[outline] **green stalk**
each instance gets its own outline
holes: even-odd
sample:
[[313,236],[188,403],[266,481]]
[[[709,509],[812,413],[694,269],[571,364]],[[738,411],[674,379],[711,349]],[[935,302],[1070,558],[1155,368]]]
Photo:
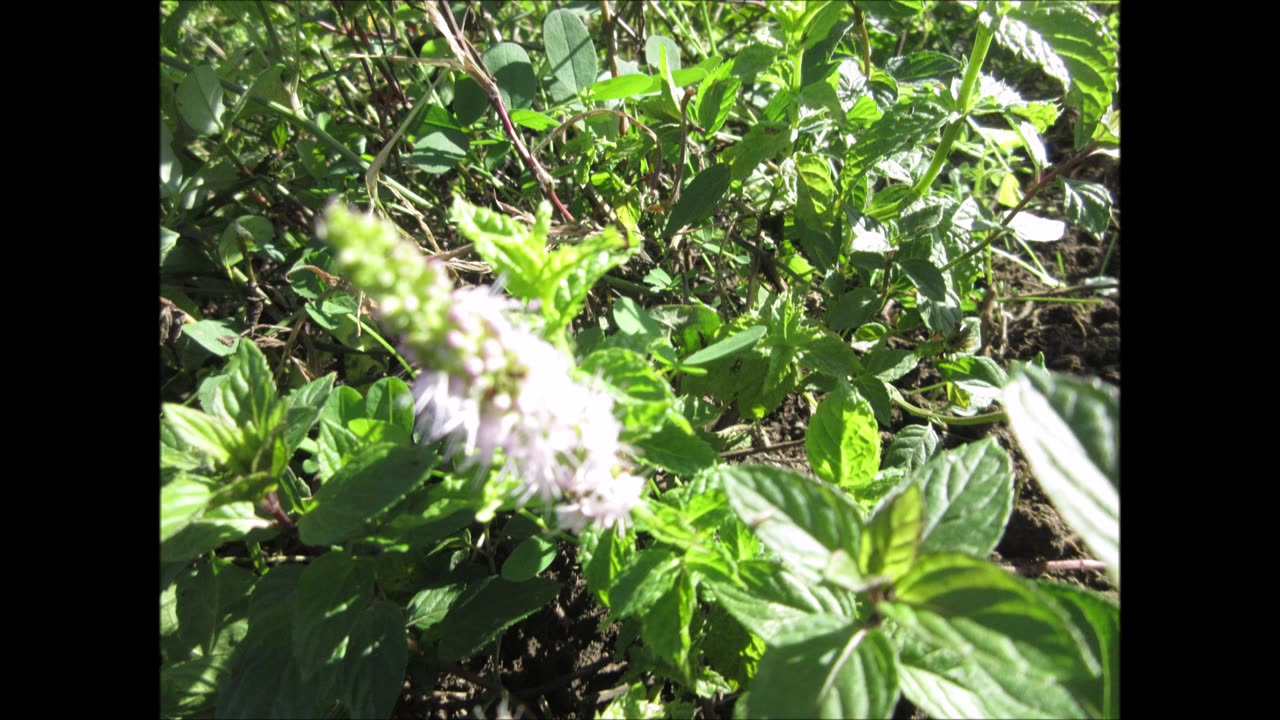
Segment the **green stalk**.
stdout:
[[984,24],[979,26],[974,46],[968,60],[965,73],[956,103],[960,116],[948,124],[944,130],[939,144],[924,175],[914,184],[908,194],[898,201],[887,206],[872,214],[875,219],[883,220],[897,214],[901,209],[922,197],[940,173],[968,117],[980,76],[980,72],[994,37],[994,30]]

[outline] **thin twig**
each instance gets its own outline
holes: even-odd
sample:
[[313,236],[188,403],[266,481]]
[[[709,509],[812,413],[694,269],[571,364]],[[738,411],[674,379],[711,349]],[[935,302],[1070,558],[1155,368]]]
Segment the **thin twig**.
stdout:
[[719,456],[725,459],[729,459],[746,456],[753,454],[769,452],[775,450],[783,449],[796,446],[805,443],[804,439],[791,440],[772,445],[768,445],[758,448],[749,448],[737,450],[721,452]]
[[1106,570],[1106,565],[1103,561],[1088,559],[1071,559],[1069,560],[1054,560],[1038,561],[1012,560],[1000,566],[1004,570],[1024,576],[1035,577],[1048,572],[1059,571],[1067,571]]

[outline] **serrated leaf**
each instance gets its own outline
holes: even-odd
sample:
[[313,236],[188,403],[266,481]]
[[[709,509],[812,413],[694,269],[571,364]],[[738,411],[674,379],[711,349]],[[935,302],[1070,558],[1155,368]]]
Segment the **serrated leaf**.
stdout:
[[741,81],[735,77],[723,77],[710,76],[700,84],[699,90],[694,102],[695,106],[693,111],[698,123],[709,136],[718,131],[724,124],[728,117],[739,92]]
[[457,226],[460,233],[475,244],[476,250],[484,260],[494,266],[495,271],[506,276],[508,290],[516,296],[533,299],[542,295],[536,281],[546,260],[545,232],[539,232],[541,226],[531,228],[504,214],[472,205],[457,195],[450,212],[450,218]]
[[686,683],[692,684],[693,668],[690,662],[690,626],[697,600],[692,581],[687,571],[679,571],[670,590],[662,594],[644,614],[642,620],[641,637],[657,657],[672,666]]
[[316,458],[319,468],[318,480],[326,482],[341,470],[349,458],[355,455],[362,447],[359,439],[353,431],[335,424],[322,417],[318,434]]
[[947,112],[945,108],[927,101],[894,105],[860,137],[847,156],[844,173],[857,173],[871,168],[876,162],[893,154],[914,148],[922,144],[938,130],[946,120]]
[[1083,716],[1079,705],[1064,688],[1052,679],[1042,676],[989,670],[969,653],[955,651],[935,646],[906,629],[899,627],[891,634],[899,649],[899,678],[903,695],[926,712],[930,717],[941,718],[998,717],[1053,718]]
[[859,567],[864,577],[884,577],[895,581],[910,568],[920,544],[923,525],[923,509],[919,486],[913,484],[880,509],[868,523],[864,532]]
[[871,482],[880,465],[880,442],[878,428],[871,406],[845,383],[841,383],[818,406],[805,433],[805,447],[810,464],[819,477],[854,493]]
[[404,627],[404,613],[398,605],[387,600],[378,599],[352,624],[346,656],[339,667],[337,683],[345,708],[355,717],[383,718],[390,717],[403,686],[408,657],[407,639]]
[[384,443],[364,447],[315,493],[315,507],[299,521],[298,528],[301,540],[308,545],[330,545],[339,543],[359,533],[365,522],[387,510],[410,491],[419,486],[429,477],[436,458],[422,449]]
[[180,474],[170,482],[161,488],[160,496],[161,504],[160,539],[162,543],[187,526],[192,519],[197,517],[203,512],[212,493],[207,483],[189,479]]
[[707,168],[699,173],[682,191],[680,198],[671,212],[664,230],[664,236],[670,237],[683,228],[697,225],[713,214],[730,184],[730,165],[720,163]]
[[533,578],[522,583],[513,583],[500,578],[487,578],[477,592],[463,599],[449,611],[442,625],[444,633],[439,648],[441,658],[448,660],[464,659],[473,655],[494,639],[499,632],[546,606],[559,594],[561,584],[542,578]]
[[543,23],[545,51],[552,74],[558,82],[552,85],[551,91],[554,99],[558,102],[573,96],[594,83],[598,74],[598,63],[594,46],[586,28],[575,13],[567,9],[557,9],[549,13]]
[[[804,580],[783,569],[767,573],[743,573],[744,587],[739,587],[714,577],[702,580],[713,589],[718,603],[727,610],[745,627],[772,645],[793,632],[794,628],[809,626],[827,628],[843,626],[858,617],[853,594],[825,583],[816,583]],[[739,564],[739,568],[755,563],[763,561],[751,560]]]
[[733,146],[734,157],[731,169],[731,180],[742,181],[746,180],[760,164],[769,160],[791,144],[790,126],[784,122],[769,122],[765,121],[751,127],[741,141]]
[[622,568],[609,591],[612,615],[619,619],[647,611],[660,596],[668,591],[677,578],[680,562],[678,557],[668,549],[651,548],[637,552]]
[[899,266],[916,287],[920,294],[926,297],[940,302],[946,300],[946,281],[940,270],[927,260],[914,258],[906,258],[899,261]]
[[208,319],[185,324],[182,327],[182,335],[189,338],[214,355],[221,357],[229,356],[235,352],[241,340],[239,334],[225,320]]
[[195,649],[203,655],[229,654],[244,636],[248,628],[249,594],[256,578],[250,572],[224,561],[214,560],[218,567],[216,572],[208,563],[202,564],[197,573],[178,577],[176,594],[176,606],[180,640],[187,646]]
[[666,424],[659,430],[633,442],[634,447],[638,450],[638,458],[642,463],[660,468],[679,476],[688,477],[705,468],[710,467],[718,461],[718,454],[703,438],[687,433],[674,425]]
[[1106,24],[1086,6],[1069,4],[1032,4],[1013,8],[1003,19],[996,36],[998,41],[1022,57],[1040,64],[1046,73],[1058,79],[1067,87],[1066,104],[1080,109],[1081,117],[1075,127],[1074,148],[1080,150],[1092,138],[1096,127],[1110,107],[1113,95],[1117,89],[1117,40],[1107,29]]
[[874,377],[885,382],[892,382],[902,377],[913,370],[920,360],[913,351],[902,349],[893,349],[881,346],[863,356],[863,370],[865,375]]
[[324,669],[308,681],[303,681],[292,651],[295,600],[303,566],[285,565],[274,568],[257,583],[250,599],[249,631],[237,648],[227,669],[227,674],[217,692],[217,716],[231,718],[308,717],[320,714],[322,705],[338,699],[330,695],[333,673]]
[[831,304],[827,314],[827,321],[831,329],[838,332],[860,326],[872,319],[880,309],[881,305],[879,294],[873,287],[861,287],[841,295]]
[[648,361],[635,352],[621,348],[606,348],[593,352],[584,359],[580,366],[581,371],[589,375],[603,378],[610,396],[614,399],[624,426],[624,437],[628,441],[648,435],[663,424],[663,420],[674,408],[675,396],[667,381],[657,374]]
[[882,468],[899,467],[909,472],[920,467],[934,455],[940,440],[930,425],[911,425],[903,428],[896,433],[885,453],[882,462]]
[[203,514],[190,520],[187,524],[161,544],[161,562],[182,562],[190,560],[225,543],[244,538],[251,530],[269,527],[271,522],[256,515],[253,504],[247,501],[226,503],[210,509]]
[[1085,639],[1088,648],[1101,665],[1102,673],[1093,687],[1085,691],[1088,697],[1095,698],[1101,697],[1102,717],[1120,717],[1119,689],[1120,685],[1120,627],[1120,608],[1115,600],[1086,589],[1042,580],[1037,583],[1040,590],[1054,598],[1065,611]]
[[336,373],[330,373],[292,391],[284,398],[288,406],[284,433],[285,443],[291,455],[318,420],[323,409],[326,405],[336,377]]
[[174,403],[165,403],[163,407],[166,423],[180,441],[217,464],[225,463],[230,457],[233,450],[241,443],[241,434],[225,420],[185,406]]
[[451,584],[446,586],[427,588],[419,591],[410,601],[407,607],[407,614],[406,623],[413,625],[421,630],[426,630],[442,621],[446,616],[452,606],[463,593],[465,586],[461,584]]
[[267,421],[273,414],[276,402],[276,388],[274,379],[265,357],[254,342],[246,342],[239,345],[224,374],[225,381],[219,384],[212,395],[210,412],[240,427],[252,426],[256,428],[258,437],[265,437],[273,428],[267,426]]
[[315,559],[304,569],[298,583],[293,609],[292,656],[298,667],[303,681],[307,681],[327,666],[339,664],[346,655],[350,635],[358,620],[367,612],[373,600],[375,570],[372,562],[345,552],[330,552]]
[[483,54],[483,62],[496,81],[503,104],[509,109],[531,107],[537,88],[536,80],[528,54],[520,45],[510,42],[501,42],[493,45]]
[[891,718],[898,698],[898,688],[896,650],[880,630],[850,625],[788,645],[769,647],[761,660],[750,691],[739,700],[740,709],[735,709],[735,717],[799,718]]
[[1030,366],[1024,366],[1011,373],[1011,381],[1005,388],[1003,402],[1010,419],[1010,425],[1040,485],[1066,521],[1119,579],[1119,392],[1097,380],[1084,381],[1046,372]]
[[[895,584],[896,601],[879,603],[876,609],[933,646],[972,657],[983,668],[1001,681],[1006,691],[1032,688],[1043,691],[1056,685],[1069,691],[1088,687],[1101,668],[1085,649],[1083,638],[1054,601],[1031,585],[990,563],[970,557],[948,553],[919,556],[913,568]],[[1068,716],[1096,715],[1099,704],[1087,700]],[[1053,700],[1059,705],[1068,700],[1060,689]],[[1033,698],[1018,698],[1028,704],[1037,705]]]
[[990,437],[937,455],[912,474],[913,480],[922,489],[924,501],[924,525],[920,552],[959,552],[975,557],[987,557],[996,546],[1012,511],[1014,490],[1012,462],[1007,453]]
[[1095,238],[1100,239],[1110,223],[1111,215],[1112,198],[1106,187],[1098,183],[1060,178],[1063,184],[1064,196],[1064,213],[1069,221],[1079,226]]
[[958,74],[963,66],[960,61],[948,55],[933,51],[922,51],[903,56],[891,58],[886,64],[885,71],[899,83],[906,83],[930,80],[946,81]]
[[213,68],[208,65],[202,65],[195,68],[179,85],[175,98],[177,108],[184,121],[199,136],[209,135],[221,129],[220,117],[223,111],[223,90],[219,79]]
[[831,553],[839,548],[856,558],[860,545],[861,523],[857,509],[848,495],[827,484],[785,469],[758,465],[739,465],[719,468],[718,472],[734,513],[774,552],[781,558],[790,571],[808,582],[822,578]]
[[502,566],[501,575],[503,579],[518,583],[532,578],[547,568],[556,559],[557,547],[554,540],[536,535],[524,539],[511,553]]

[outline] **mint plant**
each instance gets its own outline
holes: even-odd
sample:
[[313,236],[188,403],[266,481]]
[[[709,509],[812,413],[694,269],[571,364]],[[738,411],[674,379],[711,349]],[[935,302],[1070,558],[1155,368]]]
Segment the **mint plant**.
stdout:
[[[161,706],[165,717],[410,717],[427,713],[612,717],[890,717],[908,702],[931,717],[1119,715],[1119,391],[1114,385],[1061,372],[1056,350],[1025,343],[1028,313],[1118,313],[1118,209],[1104,173],[1119,164],[1118,13],[1082,3],[619,3],[161,4]],[[1033,481],[1078,535],[1095,588],[1021,575],[1003,545]],[[1095,248],[1099,263],[1081,272],[1058,246]]]

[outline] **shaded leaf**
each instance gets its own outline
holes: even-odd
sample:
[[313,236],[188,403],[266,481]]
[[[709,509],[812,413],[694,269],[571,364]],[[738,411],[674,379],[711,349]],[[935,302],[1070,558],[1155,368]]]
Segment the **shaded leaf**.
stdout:
[[551,87],[552,96],[559,102],[577,94],[581,90],[592,85],[598,74],[598,63],[594,46],[586,28],[575,13],[567,9],[557,9],[549,13],[543,22],[545,51],[553,75],[558,82]]
[[315,507],[299,521],[298,528],[301,540],[308,545],[332,545],[347,539],[361,531],[365,521],[379,515],[428,478],[437,458],[420,448],[404,447],[384,443],[363,447],[332,477],[327,480],[315,494]]

